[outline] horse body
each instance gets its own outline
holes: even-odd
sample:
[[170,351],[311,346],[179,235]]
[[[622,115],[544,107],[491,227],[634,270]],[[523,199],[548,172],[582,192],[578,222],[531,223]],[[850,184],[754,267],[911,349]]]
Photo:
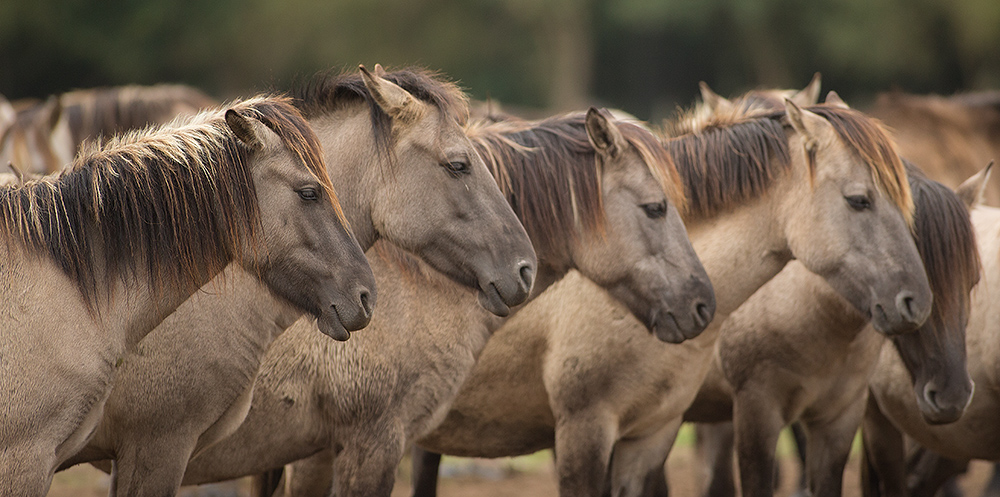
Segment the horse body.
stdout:
[[[561,284],[530,304],[495,334],[444,422],[434,433],[417,441],[420,446],[450,454],[500,456],[554,446],[562,495],[600,495],[608,481],[614,495],[634,495],[641,491],[646,472],[663,465],[685,409],[694,398],[709,367],[721,317],[700,336],[679,345],[660,345],[641,334],[638,324],[601,291]],[[681,167],[693,205],[702,211],[686,220],[692,242],[717,289],[717,316],[729,314],[795,256],[836,288],[856,309],[868,310],[873,304],[858,297],[868,291],[898,296],[897,276],[884,281],[885,290],[875,290],[884,276],[868,272],[883,263],[860,263],[847,253],[883,254],[885,243],[902,249],[893,264],[898,277],[911,279],[917,292],[926,281],[921,271],[912,271],[917,255],[904,220],[908,204],[885,200],[883,213],[895,213],[852,235],[857,226],[838,225],[847,218],[819,214],[849,190],[844,184],[869,181],[871,172],[861,165],[843,137],[832,132],[818,138],[823,121],[814,121],[812,130],[796,124],[793,116],[791,125],[781,131],[788,144],[790,168],[784,173],[769,168],[781,163],[780,146],[764,139],[749,139],[738,146],[748,129],[719,124],[708,129],[734,139],[721,148],[740,155],[744,165],[769,174],[768,181],[755,182],[748,170],[705,173],[694,166]],[[870,238],[875,230],[883,230],[882,241],[867,247],[847,247],[833,238],[835,232],[847,239]],[[525,356],[501,345],[505,343],[543,343],[540,354]],[[893,319],[881,324],[886,331],[901,332],[920,323],[926,314],[904,324]],[[675,139],[675,160],[697,147],[689,136]],[[857,275],[869,290],[858,292],[854,283],[848,283],[849,266],[862,272]],[[516,370],[533,375],[530,381],[507,382],[504,375]],[[822,183],[837,184],[841,177],[853,178],[833,189],[838,193],[826,203],[820,199],[831,192]],[[697,152],[697,165],[720,160],[711,151]],[[725,195],[725,179],[744,185],[738,194]],[[806,235],[800,229],[822,227],[831,231]],[[832,252],[839,263],[820,262]],[[850,172],[847,163],[862,166]]]
[[[472,295],[453,286],[427,285],[418,291],[410,280],[424,278],[425,269],[402,271],[373,257],[372,264],[392,289],[392,312],[377,315],[379,331],[337,349],[323,346],[306,333],[291,331],[280,338],[266,356],[248,420],[235,434],[192,461],[184,481],[192,483],[219,480],[271,469],[324,450],[312,459],[317,473],[303,474],[298,464],[290,474],[288,492],[295,495],[326,492],[336,483],[337,495],[388,495],[405,443],[430,431],[441,419],[499,320],[470,310]],[[710,289],[682,228],[669,182],[657,177],[672,174],[661,161],[636,150],[657,145],[654,137],[638,126],[614,122],[594,109],[587,114],[555,118],[536,124],[494,124],[504,131],[481,134],[482,152],[530,233],[541,263],[539,282],[552,281],[573,266],[592,274],[595,279],[610,281],[611,290],[632,303],[642,317],[694,311],[697,302],[711,306],[704,292]],[[678,301],[641,303],[648,288],[658,288],[657,295],[677,295]],[[643,325],[643,333],[674,340],[671,331],[661,332],[655,318]],[[647,260],[650,243],[660,246]],[[689,319],[679,314],[677,321],[684,324]],[[698,333],[682,326],[680,333]]]
[[[474,269],[496,280],[510,306],[527,296],[535,264],[530,242],[461,128],[464,99],[454,86],[423,73],[398,72],[379,76],[322,76],[322,84],[330,83],[330,89],[301,100],[326,154],[331,180],[337,184],[345,213],[365,250],[380,238],[421,248],[430,259],[454,253],[451,272],[465,284],[476,284]],[[140,344],[139,351],[126,357],[109,400],[109,411],[88,447],[66,464],[115,459],[115,491],[121,495],[157,495],[178,490],[187,460],[235,431],[246,417],[254,391],[253,384],[266,349],[301,314],[237,268],[231,268],[224,283],[210,282],[197,297],[189,300]],[[421,112],[400,123],[392,103],[371,101],[370,93],[390,91]],[[445,170],[437,150],[468,163],[461,182]],[[468,224],[453,218],[457,213],[434,205],[443,199],[468,210]],[[391,114],[386,129],[373,126],[371,113]],[[301,327],[316,333],[316,322],[305,318]],[[424,237],[440,237],[436,246],[427,246]],[[413,188],[428,192],[425,197],[411,194]],[[352,93],[331,96],[349,86]],[[233,286],[231,294],[217,291],[227,286]],[[442,96],[437,100],[428,95],[437,92]],[[416,100],[409,91],[424,97]]]
[[[324,331],[363,328],[371,312],[364,300],[374,297],[373,279],[366,261],[343,221],[314,136],[299,113],[283,98],[256,98],[197,116],[190,124],[135,134],[81,155],[73,169],[59,175],[0,190],[5,245],[2,295],[0,359],[3,369],[2,389],[11,393],[2,413],[0,491],[6,495],[44,495],[56,467],[85,444],[99,420],[111,388],[112,377],[124,354],[205,282],[232,260],[251,271],[284,299],[318,316]],[[307,283],[291,287],[285,277]],[[343,311],[330,313],[331,304]]]
[[923,475],[915,487],[908,485],[900,431],[913,438],[918,444],[959,463],[967,463],[970,459],[1000,460],[1000,430],[996,429],[996,413],[1000,406],[998,371],[996,360],[1000,347],[994,327],[1000,317],[993,296],[996,285],[1000,284],[1000,263],[995,255],[1000,252],[1000,209],[980,205],[971,211],[971,217],[982,259],[982,279],[972,293],[966,337],[968,373],[975,385],[975,392],[960,419],[948,424],[937,424],[923,416],[915,397],[907,362],[900,352],[886,347],[871,382],[872,403],[865,420],[865,439],[869,462],[877,474],[886,495],[932,495],[945,480],[961,469],[962,464],[955,465],[937,480],[930,480],[925,485]]

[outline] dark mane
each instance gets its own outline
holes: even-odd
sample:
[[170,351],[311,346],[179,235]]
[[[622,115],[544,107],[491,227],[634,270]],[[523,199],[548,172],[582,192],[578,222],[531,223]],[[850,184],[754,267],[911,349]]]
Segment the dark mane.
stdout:
[[967,208],[954,192],[941,184],[926,178],[917,168],[907,162],[907,171],[915,204],[914,227],[914,237],[932,289],[934,306],[931,319],[941,319],[963,309],[970,290],[979,281],[981,266],[975,236]]
[[[686,184],[693,215],[709,216],[730,206],[761,195],[781,173],[789,169],[790,157],[785,129],[786,118],[784,109],[765,112],[747,107],[738,107],[736,112],[712,116],[684,135],[666,139],[665,146],[670,152]],[[879,121],[853,110],[821,105],[807,108],[829,122],[843,143],[869,168],[876,187],[898,207],[908,221],[912,221],[913,203],[905,171],[894,144]]]
[[[360,73],[354,72],[336,74],[332,71],[316,74],[313,79],[291,92],[296,104],[308,119],[336,111],[350,104],[363,102],[368,105],[376,147],[383,156],[392,158],[393,139],[391,118],[376,103],[365,85]],[[401,87],[419,100],[430,104],[439,109],[443,117],[450,117],[462,125],[467,121],[469,112],[468,101],[463,92],[453,83],[445,81],[438,73],[419,68],[408,68],[383,74],[383,78]]]
[[713,215],[729,207],[760,196],[766,191],[777,177],[789,169],[790,161],[788,142],[781,119],[775,116],[765,116],[740,120],[734,123],[711,122],[695,132],[665,140],[664,146],[671,156],[684,182],[690,213],[695,216],[705,217]]
[[[28,250],[48,255],[75,282],[90,307],[102,285],[109,285],[114,279],[134,277],[140,269],[146,271],[155,289],[165,280],[181,285],[201,281],[222,269],[233,257],[238,246],[259,247],[260,213],[250,167],[255,152],[238,140],[225,123],[223,109],[195,115],[188,124],[135,132],[83,150],[67,171],[16,187],[0,189],[0,226],[8,243],[19,243]],[[332,192],[317,138],[288,99],[259,97],[229,106],[246,117],[258,119],[280,136],[283,142]],[[105,267],[104,280],[99,282],[95,267]]]
[[[552,249],[565,246],[566,241],[579,235],[578,225],[586,232],[598,232],[603,229],[604,216],[599,159],[585,129],[585,114],[577,113],[531,122],[515,120],[473,123],[469,130],[470,137],[492,173],[505,196],[536,246]],[[618,121],[618,127],[627,142],[637,151],[674,205],[683,211],[687,203],[678,175],[669,157],[649,131],[635,124]]]

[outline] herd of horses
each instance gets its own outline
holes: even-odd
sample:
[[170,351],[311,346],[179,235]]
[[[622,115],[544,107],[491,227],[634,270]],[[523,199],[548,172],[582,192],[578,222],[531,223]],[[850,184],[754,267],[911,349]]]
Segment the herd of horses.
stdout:
[[772,495],[778,433],[795,422],[804,434],[806,489],[814,497],[839,496],[852,441],[863,424],[865,495],[931,496],[971,459],[1000,460],[1000,343],[994,330],[1000,319],[1000,208],[1000,189],[988,179],[1000,132],[1000,93],[931,98],[889,93],[865,113],[851,108],[832,91],[820,101],[819,76],[803,90],[760,90],[729,100],[702,86],[700,104],[656,127],[598,108],[536,120],[473,109],[463,91],[440,75],[417,67],[389,72],[377,65],[370,71],[324,73],[286,95],[260,95],[224,104],[183,85],[79,90],[40,101],[0,101],[0,160],[12,170],[0,176],[0,391],[0,495],[44,496],[56,472],[84,462],[110,472],[114,496],[173,496],[181,486],[253,476],[256,495],[389,496],[406,449],[414,447],[414,496],[435,496],[439,454],[501,458],[553,448],[560,496],[666,496],[664,465],[682,422],[697,422],[711,478],[707,496],[734,495],[733,451],[743,496]]

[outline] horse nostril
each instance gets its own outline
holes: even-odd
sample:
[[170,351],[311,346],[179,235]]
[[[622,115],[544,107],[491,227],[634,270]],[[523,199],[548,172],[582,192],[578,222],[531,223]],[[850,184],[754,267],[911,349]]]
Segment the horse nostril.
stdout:
[[915,307],[915,300],[913,296],[910,292],[904,291],[899,294],[896,299],[897,309],[904,318],[911,322],[916,321],[918,312],[917,314]]
[[373,310],[370,300],[370,292],[367,290],[362,290],[360,296],[360,301],[366,318],[371,318]]
[[533,281],[533,269],[531,265],[526,262],[522,262],[519,271],[523,288],[526,292],[530,291]]
[[924,395],[926,402],[936,410],[940,410],[940,406],[938,405],[937,398],[938,392],[936,388],[933,384],[929,383],[925,385],[924,391]]
[[706,326],[710,322],[712,318],[712,314],[707,304],[700,302],[696,306],[696,315],[699,321],[699,326]]

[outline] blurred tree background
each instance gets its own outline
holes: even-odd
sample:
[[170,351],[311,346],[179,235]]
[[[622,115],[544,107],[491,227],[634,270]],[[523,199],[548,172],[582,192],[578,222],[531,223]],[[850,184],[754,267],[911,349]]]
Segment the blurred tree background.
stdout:
[[803,87],[815,71],[823,72],[825,89],[836,89],[844,98],[862,105],[876,92],[896,88],[919,93],[943,93],[1000,87],[1000,3],[996,0],[312,0],[5,0],[0,3],[0,92],[10,98],[41,97],[75,88],[182,81],[223,99],[263,90],[282,90],[317,72],[379,62],[388,67],[417,64],[444,72],[478,98],[491,97],[505,104],[559,110],[578,108],[594,103],[622,108],[643,118],[661,118],[696,99],[698,81],[705,80],[720,94],[733,94],[757,87]]

